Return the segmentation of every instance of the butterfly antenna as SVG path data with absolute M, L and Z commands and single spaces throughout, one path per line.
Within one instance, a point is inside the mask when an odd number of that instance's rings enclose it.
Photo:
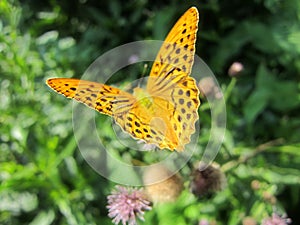
M 141 77 L 138 82 L 138 87 L 142 87 L 141 86 L 144 80 L 145 76 L 146 73 L 148 68 L 148 64 L 145 63 L 144 66 L 143 71 Z

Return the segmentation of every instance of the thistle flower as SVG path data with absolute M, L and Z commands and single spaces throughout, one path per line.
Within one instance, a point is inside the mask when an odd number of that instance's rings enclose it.
M 206 219 L 201 219 L 198 224 L 199 225 L 209 225 L 209 221 Z
M 217 225 L 217 222 L 214 220 L 208 221 L 210 220 L 205 219 L 201 219 L 198 224 L 199 225 Z
M 251 217 L 245 217 L 242 222 L 243 225 L 257 225 L 257 223 L 255 219 Z
M 244 67 L 242 63 L 238 62 L 234 62 L 230 67 L 228 71 L 229 76 L 234 77 L 240 74 L 244 69 Z
M 192 181 L 190 185 L 190 189 L 193 194 L 197 196 L 200 196 L 219 191 L 223 190 L 226 184 L 226 178 L 222 171 L 220 169 L 218 164 L 214 163 L 210 165 L 203 169 L 201 165 L 196 170 L 192 172 Z
M 215 99 L 219 99 L 222 98 L 223 94 L 222 93 L 218 87 L 216 81 L 211 77 L 205 77 L 201 79 L 198 84 L 198 87 L 200 91 L 200 93 L 207 97 L 211 97 Z
M 256 180 L 253 180 L 251 183 L 251 188 L 254 190 L 259 190 L 261 187 L 261 185 L 260 181 Z
M 263 199 L 268 202 L 272 204 L 273 205 L 275 205 L 277 201 L 276 197 L 272 194 L 266 191 L 264 191 L 263 194 Z
M 174 174 L 169 170 L 166 167 L 158 165 L 150 168 L 151 169 L 147 169 L 143 175 L 144 185 L 145 183 L 145 189 L 148 196 L 151 200 L 153 202 L 158 202 L 162 203 L 171 202 L 175 201 L 179 196 L 181 193 L 183 189 L 183 182 L 180 175 L 178 174 Z
M 115 224 L 119 224 L 121 221 L 123 225 L 129 224 L 127 225 L 137 225 L 136 217 L 137 217 L 144 222 L 144 212 L 151 209 L 150 202 L 147 200 L 143 191 L 136 188 L 132 188 L 132 189 L 120 186 L 116 186 L 116 190 L 115 190 L 107 197 L 108 203 L 107 207 L 109 212 L 108 215 L 111 218 L 113 218 L 112 222 Z
M 291 223 L 292 222 L 291 219 L 286 217 L 286 215 L 280 216 L 278 214 L 274 213 L 273 212 L 272 216 L 267 218 L 262 221 L 262 225 L 286 225 Z

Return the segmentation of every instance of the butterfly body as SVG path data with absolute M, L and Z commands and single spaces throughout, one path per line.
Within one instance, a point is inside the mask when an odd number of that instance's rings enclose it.
M 145 106 L 146 108 L 150 109 L 150 108 L 153 103 L 153 99 L 147 92 L 146 93 L 144 89 L 137 87 L 136 87 L 133 94 L 136 98 L 140 100 L 141 101 L 139 101 L 141 105 Z
M 147 143 L 155 145 L 162 149 L 165 148 L 172 150 L 183 151 L 185 145 L 190 142 L 190 137 L 195 131 L 195 123 L 198 119 L 199 93 L 195 80 L 190 75 L 195 52 L 195 43 L 198 19 L 198 12 L 196 8 L 192 7 L 180 18 L 169 33 L 158 54 L 152 67 L 145 89 L 138 87 L 135 88 L 133 94 L 127 92 L 111 86 L 94 82 L 75 79 L 61 78 L 52 78 L 47 80 L 47 84 L 53 89 L 69 98 L 72 98 L 102 113 L 113 117 L 123 130 L 131 135 L 135 138 L 143 140 Z

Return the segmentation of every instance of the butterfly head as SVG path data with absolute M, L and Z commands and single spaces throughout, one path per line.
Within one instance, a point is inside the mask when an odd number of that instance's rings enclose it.
M 137 87 L 134 90 L 134 95 L 137 99 L 139 101 L 139 105 L 140 104 L 147 108 L 150 108 L 153 103 L 152 98 L 144 89 Z

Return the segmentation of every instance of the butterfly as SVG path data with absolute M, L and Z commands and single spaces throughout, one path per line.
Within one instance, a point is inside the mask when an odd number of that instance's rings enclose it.
M 196 82 L 190 75 L 194 60 L 196 35 L 198 27 L 198 10 L 194 7 L 190 7 L 179 19 L 168 34 L 159 51 L 153 64 L 145 89 L 138 87 L 134 88 L 133 94 L 109 85 L 83 80 L 67 78 L 50 78 L 46 82 L 52 89 L 68 98 L 72 98 L 103 114 L 111 116 L 120 127 L 134 138 L 142 140 L 148 144 L 153 144 L 161 149 L 166 148 L 170 150 L 183 151 L 186 144 L 190 142 L 191 136 L 195 131 L 195 123 L 198 121 L 199 93 Z

